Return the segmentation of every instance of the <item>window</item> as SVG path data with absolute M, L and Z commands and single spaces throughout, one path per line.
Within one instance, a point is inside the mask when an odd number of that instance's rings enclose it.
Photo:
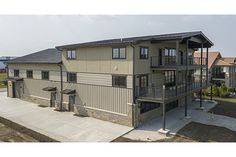
M 140 88 L 144 88 L 148 86 L 148 75 L 144 75 L 140 76 Z
M 112 59 L 126 59 L 126 48 L 113 48 L 112 51 Z
M 76 59 L 76 51 L 74 50 L 67 50 L 67 59 L 72 60 Z
M 67 82 L 72 83 L 76 83 L 77 81 L 77 74 L 75 73 L 68 72 L 67 75 Z
M 149 48 L 147 47 L 141 47 L 140 50 L 140 59 L 148 59 L 149 52 Z
M 140 112 L 141 114 L 155 109 L 160 107 L 160 103 L 155 103 L 147 102 L 143 102 L 142 101 L 141 106 Z
M 165 71 L 165 86 L 168 87 L 175 86 L 175 71 Z
M 29 78 L 33 78 L 33 71 L 31 70 L 27 70 L 26 73 L 26 77 Z
M 168 64 L 170 65 L 173 64 L 177 63 L 176 62 L 176 49 L 172 48 L 166 48 L 165 51 L 165 64 L 169 65 Z
M 49 80 L 49 71 L 42 71 L 41 75 L 42 73 L 42 80 Z
M 126 88 L 126 76 L 112 76 L 112 86 L 115 87 L 121 87 Z
M 14 77 L 19 77 L 19 70 L 14 70 Z

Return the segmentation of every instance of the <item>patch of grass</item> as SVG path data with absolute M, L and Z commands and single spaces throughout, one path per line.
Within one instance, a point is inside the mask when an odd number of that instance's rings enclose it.
M 0 73 L 0 88 L 6 88 L 6 84 L 5 86 L 3 82 L 4 81 L 7 79 L 7 73 Z
M 235 103 L 236 105 L 236 98 L 223 98 L 217 97 L 213 97 L 213 100 L 225 102 Z M 203 98 L 208 99 L 209 99 L 211 98 L 207 96 L 203 96 Z

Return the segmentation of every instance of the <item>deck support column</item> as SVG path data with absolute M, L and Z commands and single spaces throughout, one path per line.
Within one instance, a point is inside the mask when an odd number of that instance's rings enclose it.
M 162 108 L 163 106 L 162 120 L 162 130 L 165 131 L 166 129 L 166 111 L 165 106 L 166 108 L 165 103 L 165 85 L 163 85 L 163 101 Z
M 189 64 L 188 49 L 188 39 L 186 42 L 186 64 L 185 79 L 185 117 L 188 117 L 187 109 L 188 109 L 187 103 L 188 103 L 187 95 L 188 93 L 188 68 Z
M 206 84 L 208 88 L 209 82 L 209 75 L 208 72 L 209 74 L 208 63 L 208 59 L 209 55 L 208 48 L 206 50 Z
M 202 84 L 202 80 L 203 74 L 202 76 L 203 71 L 201 70 L 203 70 L 202 65 L 203 51 L 203 44 L 201 44 L 201 55 L 200 62 L 201 66 L 200 71 L 200 108 L 202 108 L 202 86 L 203 88 Z

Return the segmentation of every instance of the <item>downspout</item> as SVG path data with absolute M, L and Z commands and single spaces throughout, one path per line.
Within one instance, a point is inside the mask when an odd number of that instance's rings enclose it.
M 62 111 L 63 99 L 63 92 L 62 94 L 63 88 L 63 76 L 62 67 L 62 63 L 59 64 L 60 70 L 60 82 L 61 90 L 60 95 L 61 93 L 60 100 L 60 111 Z
M 136 91 L 135 84 L 135 79 L 136 81 L 135 76 L 135 48 L 132 44 L 130 45 L 133 49 L 133 82 L 132 80 L 133 86 L 133 101 L 132 105 L 133 103 L 132 108 L 132 124 L 134 128 L 135 126 L 135 119 L 134 121 L 135 116 L 134 113 L 135 115 L 134 109 L 135 111 L 134 105 L 136 102 L 136 95 L 135 97 L 136 92 L 134 91 Z

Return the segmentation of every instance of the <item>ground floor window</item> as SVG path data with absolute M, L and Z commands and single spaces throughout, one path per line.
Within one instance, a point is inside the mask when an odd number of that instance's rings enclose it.
M 76 83 L 77 81 L 77 77 L 76 73 L 68 72 L 67 73 L 67 82 L 72 83 Z
M 155 109 L 160 107 L 160 103 L 145 102 L 142 102 L 141 104 L 141 108 L 140 112 L 141 114 Z
M 14 70 L 14 77 L 19 77 L 19 70 Z
M 115 87 L 119 87 L 126 88 L 127 84 L 126 82 L 128 81 L 126 79 L 128 78 L 125 76 L 112 76 L 112 86 Z
M 27 78 L 33 78 L 33 71 L 31 70 L 27 70 L 26 73 Z

